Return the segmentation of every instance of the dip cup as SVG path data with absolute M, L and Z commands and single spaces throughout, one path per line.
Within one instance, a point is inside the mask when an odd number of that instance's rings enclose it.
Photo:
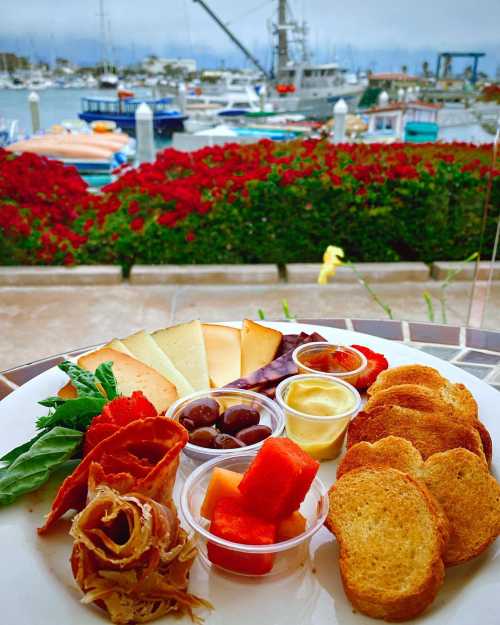
M 287 434 L 289 438 L 295 442 L 306 452 L 317 460 L 328 460 L 336 458 L 340 453 L 349 421 L 357 414 L 361 406 L 361 398 L 358 391 L 352 385 L 329 374 L 314 373 L 292 376 L 282 381 L 276 389 L 276 401 L 284 411 Z M 343 387 L 353 396 L 354 402 L 353 408 L 341 413 L 329 416 L 312 415 L 298 411 L 288 405 L 287 396 L 291 384 L 297 380 L 325 379 L 336 385 Z
M 345 381 L 351 384 L 355 384 L 359 376 L 367 368 L 367 359 L 360 351 L 352 347 L 334 344 L 327 342 L 313 342 L 311 343 L 306 343 L 297 347 L 294 351 L 292 355 L 293 360 L 301 374 L 310 373 L 323 373 Z M 353 355 L 359 364 L 355 369 L 349 371 L 331 372 L 325 372 L 314 369 L 304 365 L 301 361 L 302 357 L 310 356 L 326 350 L 330 350 L 334 352 L 341 351 Z
M 210 532 L 210 521 L 201 516 L 201 508 L 214 468 L 218 467 L 241 473 L 245 472 L 255 457 L 257 453 L 240 453 L 224 458 L 220 457 L 204 463 L 192 472 L 184 484 L 180 499 L 181 516 L 194 532 L 200 558 L 206 567 L 239 576 L 258 578 L 287 574 L 300 568 L 309 556 L 309 543 L 312 536 L 321 529 L 328 513 L 329 502 L 326 488 L 318 477 L 315 477 L 305 498 L 300 507 L 300 513 L 306 518 L 306 526 L 304 531 L 296 537 L 284 541 L 266 545 L 252 545 L 228 541 Z M 246 573 L 212 563 L 209 558 L 209 544 L 224 549 L 236 558 L 242 557 L 249 561 L 264 556 L 271 559 L 272 567 L 269 571 L 258 575 Z M 230 622 L 236 622 L 235 618 Z

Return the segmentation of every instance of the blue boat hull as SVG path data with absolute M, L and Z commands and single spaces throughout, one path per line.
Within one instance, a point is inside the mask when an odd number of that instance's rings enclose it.
M 79 114 L 79 118 L 88 123 L 105 120 L 115 122 L 119 128 L 130 134 L 135 134 L 135 116 L 124 114 L 83 112 Z M 169 134 L 174 132 L 183 130 L 183 123 L 187 116 L 178 114 L 167 114 L 155 113 L 153 120 L 154 130 L 156 134 Z

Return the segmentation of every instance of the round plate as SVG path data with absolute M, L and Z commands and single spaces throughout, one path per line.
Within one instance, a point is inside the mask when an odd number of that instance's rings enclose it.
M 0 591 L 1 621 L 10 625 L 49 625 L 76 622 L 80 625 L 108 622 L 99 609 L 79 604 L 80 593 L 73 581 L 69 564 L 71 542 L 67 534 L 69 523 L 64 521 L 47 537 L 39 538 L 35 530 L 50 507 L 51 499 L 57 488 L 56 482 L 36 493 L 25 496 L 16 504 L 0 509 Z M 209 570 L 197 559 L 191 573 L 190 591 L 211 601 L 216 610 L 206 616 L 206 625 L 254 625 L 259 622 L 268 625 L 351 625 L 374 624 L 374 620 L 354 612 L 343 591 L 339 573 L 337 544 L 333 536 L 324 527 L 312 539 L 309 550 L 309 559 L 298 569 L 285 576 L 263 580 L 244 579 Z M 477 621 L 479 612 L 482 625 L 498 625 L 498 598 L 500 594 L 500 544 L 497 540 L 483 555 L 467 564 L 447 569 L 445 582 L 435 601 L 417 622 L 438 625 L 469 625 Z M 285 333 L 317 331 L 329 341 L 344 344 L 361 344 L 385 354 L 391 366 L 415 363 L 432 365 L 451 381 L 465 383 L 479 404 L 479 416 L 490 432 L 493 440 L 493 472 L 499 467 L 500 419 L 498 415 L 500 396 L 496 390 L 466 372 L 430 355 L 400 343 L 345 330 L 292 323 L 265 323 Z M 0 403 L 0 455 L 33 435 L 35 418 L 44 412 L 36 401 L 55 394 L 67 377 L 57 369 L 51 369 L 28 382 Z M 322 463 L 319 475 L 328 488 L 335 480 L 336 461 Z M 184 465 L 179 472 L 176 487 L 177 493 L 190 466 Z M 157 622 L 175 622 L 167 617 Z M 191 623 L 187 617 L 182 623 Z

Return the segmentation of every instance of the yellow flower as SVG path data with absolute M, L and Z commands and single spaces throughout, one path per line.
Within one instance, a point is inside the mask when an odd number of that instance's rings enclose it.
M 343 263 L 341 259 L 344 258 L 344 249 L 331 245 L 327 247 L 327 248 L 323 256 L 323 262 L 318 275 L 318 284 L 323 285 L 328 283 L 328 280 L 334 276 L 336 271 L 336 267 L 342 265 Z

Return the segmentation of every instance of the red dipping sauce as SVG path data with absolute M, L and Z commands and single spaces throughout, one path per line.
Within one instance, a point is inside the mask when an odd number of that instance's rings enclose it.
M 299 362 L 304 366 L 319 372 L 326 373 L 344 373 L 354 371 L 360 367 L 362 363 L 361 358 L 355 353 L 345 350 L 340 347 L 331 346 L 314 350 L 306 351 L 302 354 L 297 355 Z

